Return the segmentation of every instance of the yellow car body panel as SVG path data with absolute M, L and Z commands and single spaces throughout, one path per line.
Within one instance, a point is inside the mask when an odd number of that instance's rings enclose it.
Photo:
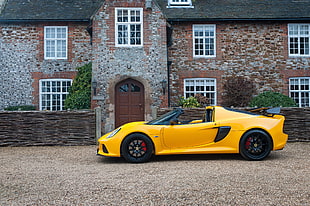
M 242 137 L 247 135 L 251 131 L 256 131 L 257 134 L 260 131 L 271 139 L 270 143 L 273 147 L 269 150 L 278 150 L 283 149 L 287 141 L 288 137 L 283 131 L 284 120 L 284 116 L 277 114 L 265 116 L 264 115 L 250 114 L 246 112 L 237 111 L 217 106 L 211 106 L 206 108 L 206 115 L 209 115 L 209 121 L 203 120 L 195 120 L 188 123 L 169 123 L 174 117 L 166 117 L 157 122 L 134 122 L 126 124 L 115 130 L 102 136 L 98 141 L 98 149 L 97 154 L 112 157 L 119 157 L 123 156 L 122 151 L 122 145 L 127 136 L 134 134 L 141 134 L 150 139 L 153 145 L 152 154 L 157 155 L 182 154 L 205 154 L 228 153 L 244 153 L 244 151 L 240 151 L 240 144 Z M 256 137 L 253 135 L 245 140 L 245 148 L 251 152 L 248 148 L 251 144 L 254 150 L 257 145 L 254 141 Z

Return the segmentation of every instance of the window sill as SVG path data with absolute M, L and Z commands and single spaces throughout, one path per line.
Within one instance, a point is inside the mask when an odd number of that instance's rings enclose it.
M 193 59 L 214 59 L 217 57 L 215 56 L 193 56 Z
M 310 58 L 310 55 L 302 55 L 304 56 L 296 55 L 290 55 L 287 57 L 292 58 Z
M 180 5 L 169 5 L 165 8 L 194 8 L 194 6 L 188 5 L 184 6 Z

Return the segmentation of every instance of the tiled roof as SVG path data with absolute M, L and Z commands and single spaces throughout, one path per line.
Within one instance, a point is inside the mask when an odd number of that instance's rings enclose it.
M 80 21 L 89 20 L 91 17 L 104 1 L 102 0 L 7 0 L 6 4 L 2 10 L 0 16 L 0 20 L 31 20 L 49 20 Z
M 230 19 L 235 20 L 267 19 L 280 19 L 284 20 L 295 19 L 297 20 L 304 19 L 310 20 L 310 0 L 192 0 L 194 8 L 167 8 L 167 0 L 156 0 L 158 4 L 162 9 L 168 19 L 173 20 L 226 20 Z
M 293 20 L 303 20 L 301 19 L 310 20 L 310 0 L 192 0 L 193 4 L 193 8 L 167 8 L 168 0 L 154 0 L 161 8 L 168 20 L 180 21 L 219 20 L 255 20 L 259 19 L 266 20 L 272 19 Z M 91 17 L 104 1 L 105 0 L 3 0 L 7 3 L 2 10 L 0 17 L 0 21 L 7 20 L 17 21 L 20 20 L 28 20 L 32 21 L 41 20 L 53 20 L 71 21 L 69 20 L 80 21 L 89 20 Z

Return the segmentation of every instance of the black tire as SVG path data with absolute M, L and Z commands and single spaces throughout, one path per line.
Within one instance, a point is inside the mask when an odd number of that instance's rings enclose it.
M 272 141 L 269 135 L 265 132 L 261 130 L 250 130 L 243 135 L 240 141 L 239 148 L 240 153 L 242 157 L 248 160 L 255 160 L 257 161 L 265 159 L 270 153 L 272 149 L 273 145 Z
M 142 134 L 136 133 L 132 134 L 125 138 L 121 146 L 121 152 L 124 159 L 129 162 L 134 163 L 141 163 L 149 161 L 152 156 L 153 152 L 153 144 L 151 140 L 146 136 Z

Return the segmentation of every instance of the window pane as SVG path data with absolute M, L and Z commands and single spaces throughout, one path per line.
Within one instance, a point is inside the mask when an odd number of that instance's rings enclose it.
M 215 27 L 212 25 L 195 25 L 193 26 L 194 34 L 194 55 L 199 56 L 214 56 L 215 54 Z
M 64 28 L 57 28 L 57 38 L 66 38 L 66 29 Z
M 140 92 L 140 87 L 134 84 L 131 84 L 131 92 Z
M 64 59 L 67 57 L 67 27 L 45 27 L 45 33 L 46 31 L 45 38 L 45 57 L 49 59 L 55 59 L 59 58 Z
M 131 10 L 130 15 L 131 13 L 131 19 L 130 17 L 131 21 L 132 22 L 140 22 L 140 11 L 138 10 Z
M 141 39 L 142 33 L 142 14 L 141 9 L 118 9 L 116 10 L 117 16 L 116 15 L 117 23 L 117 34 L 117 39 L 116 43 L 119 45 L 141 45 L 142 43 L 142 37 Z
M 299 56 L 309 56 L 310 54 L 310 46 L 309 41 L 310 37 L 310 33 L 309 28 L 310 30 L 310 24 L 292 24 L 290 25 L 289 26 L 289 33 L 288 31 L 289 37 L 289 53 L 290 55 Z
M 301 25 L 300 28 L 300 35 L 303 35 L 308 36 L 309 34 L 309 25 Z
M 298 54 L 298 38 L 290 38 L 290 54 Z
M 216 103 L 216 85 L 215 87 L 216 82 L 215 79 L 203 78 L 199 78 L 195 79 L 185 79 L 184 82 L 184 97 L 187 98 L 191 96 L 194 96 L 198 94 L 205 96 L 210 100 L 211 104 L 215 105 Z
M 133 45 L 137 45 L 141 44 L 141 37 L 140 39 L 141 34 L 140 29 L 140 25 L 131 25 L 130 28 L 130 44 Z
M 54 111 L 59 110 L 63 110 L 64 108 L 64 102 L 68 93 L 69 89 L 71 85 L 71 80 L 41 80 L 41 87 L 40 94 L 41 98 L 40 107 L 41 110 L 50 110 Z
M 299 106 L 300 107 L 309 107 L 310 105 L 310 78 L 308 77 L 301 77 L 297 78 L 291 78 L 290 81 L 290 96 Z
M 56 34 L 55 33 L 55 28 L 47 28 L 46 31 L 46 38 L 55 38 Z
M 118 15 L 117 20 L 119 22 L 128 22 L 128 10 L 118 10 L 117 13 L 117 17 Z
M 118 44 L 128 44 L 128 29 L 126 25 L 119 25 L 118 28 Z
M 301 95 L 301 107 L 309 107 L 309 92 L 301 92 L 300 97 Z
M 53 40 L 47 40 L 46 43 L 46 56 L 49 57 L 55 57 L 55 41 Z
M 128 92 L 129 90 L 128 84 L 123 84 L 125 85 L 122 85 L 119 89 L 120 92 Z
M 191 3 L 191 1 L 189 0 L 169 0 L 169 3 L 173 5 L 179 5 L 177 4 L 182 5 L 190 5 Z
M 298 35 L 298 25 L 289 25 L 289 35 Z

